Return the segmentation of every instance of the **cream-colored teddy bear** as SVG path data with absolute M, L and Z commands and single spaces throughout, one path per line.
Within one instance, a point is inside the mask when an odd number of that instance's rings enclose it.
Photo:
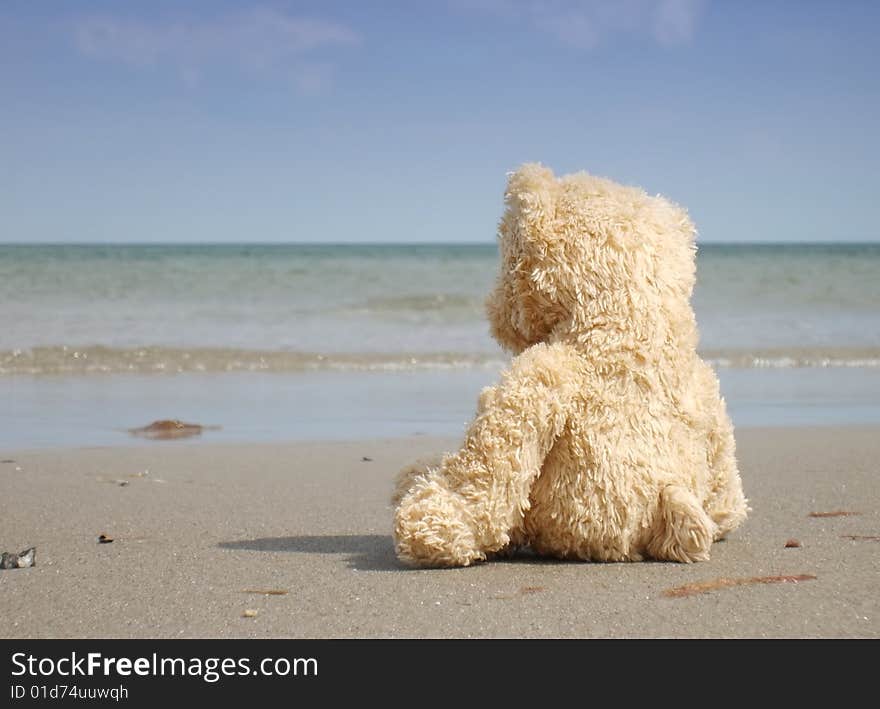
M 398 475 L 393 532 L 398 557 L 406 563 L 421 566 L 465 566 L 508 548 L 527 546 L 540 554 L 569 559 L 630 562 L 647 558 L 685 562 L 707 560 L 711 543 L 737 527 L 748 513 L 736 464 L 732 429 L 714 371 L 696 355 L 697 331 L 690 299 L 695 279 L 694 228 L 685 211 L 663 198 L 582 173 L 557 178 L 543 166 L 529 163 L 510 176 L 505 197 L 506 209 L 499 227 L 501 267 L 496 287 L 486 304 L 494 338 L 516 355 L 498 385 L 485 389 L 461 449 L 435 465 L 413 465 Z

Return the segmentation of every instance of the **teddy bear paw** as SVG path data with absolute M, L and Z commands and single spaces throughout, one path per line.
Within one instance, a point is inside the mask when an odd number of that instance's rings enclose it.
M 476 561 L 485 560 L 485 553 L 478 549 L 472 529 L 467 522 L 468 516 L 463 503 L 457 496 L 432 481 L 410 492 L 401 502 L 395 514 L 394 536 L 397 555 L 404 562 L 413 566 L 436 567 L 468 566 Z
M 683 487 L 675 485 L 670 485 L 661 490 L 657 521 L 655 525 L 653 538 L 648 545 L 649 555 L 656 559 L 688 563 L 708 560 L 710 547 L 716 527 L 692 493 Z

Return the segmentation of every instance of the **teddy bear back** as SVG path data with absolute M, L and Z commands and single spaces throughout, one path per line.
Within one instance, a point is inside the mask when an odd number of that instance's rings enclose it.
M 696 348 L 696 327 L 690 300 L 695 280 L 695 229 L 684 209 L 660 196 L 649 196 L 642 190 L 582 172 L 557 178 L 550 169 L 538 164 L 526 164 L 510 175 L 505 196 L 505 208 L 498 230 L 501 265 L 495 289 L 486 303 L 493 334 L 504 347 L 517 353 L 538 342 L 569 341 L 583 346 L 637 350 L 642 354 Z

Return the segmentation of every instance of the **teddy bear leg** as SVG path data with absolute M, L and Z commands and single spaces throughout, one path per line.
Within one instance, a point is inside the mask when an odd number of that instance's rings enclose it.
M 403 498 L 414 486 L 418 478 L 426 476 L 430 470 L 439 468 L 442 462 L 442 455 L 439 454 L 432 457 L 420 459 L 406 466 L 399 471 L 395 479 L 395 486 L 392 495 L 391 502 L 394 507 L 398 506 Z
M 647 546 L 648 555 L 657 560 L 677 561 L 686 563 L 709 560 L 709 550 L 715 534 L 716 525 L 702 507 L 694 494 L 682 486 L 668 485 L 661 490 L 656 519 L 652 529 L 652 537 Z

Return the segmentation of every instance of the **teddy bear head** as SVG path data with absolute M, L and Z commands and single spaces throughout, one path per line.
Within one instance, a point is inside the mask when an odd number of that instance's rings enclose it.
M 518 353 L 534 344 L 561 340 L 584 343 L 602 333 L 607 341 L 643 341 L 649 347 L 685 337 L 695 347 L 695 326 L 690 301 L 695 279 L 695 229 L 684 209 L 661 197 L 582 172 L 557 178 L 551 170 L 539 164 L 526 164 L 510 175 L 505 195 L 505 210 L 498 228 L 500 269 L 495 288 L 485 304 L 493 335 L 505 349 Z

